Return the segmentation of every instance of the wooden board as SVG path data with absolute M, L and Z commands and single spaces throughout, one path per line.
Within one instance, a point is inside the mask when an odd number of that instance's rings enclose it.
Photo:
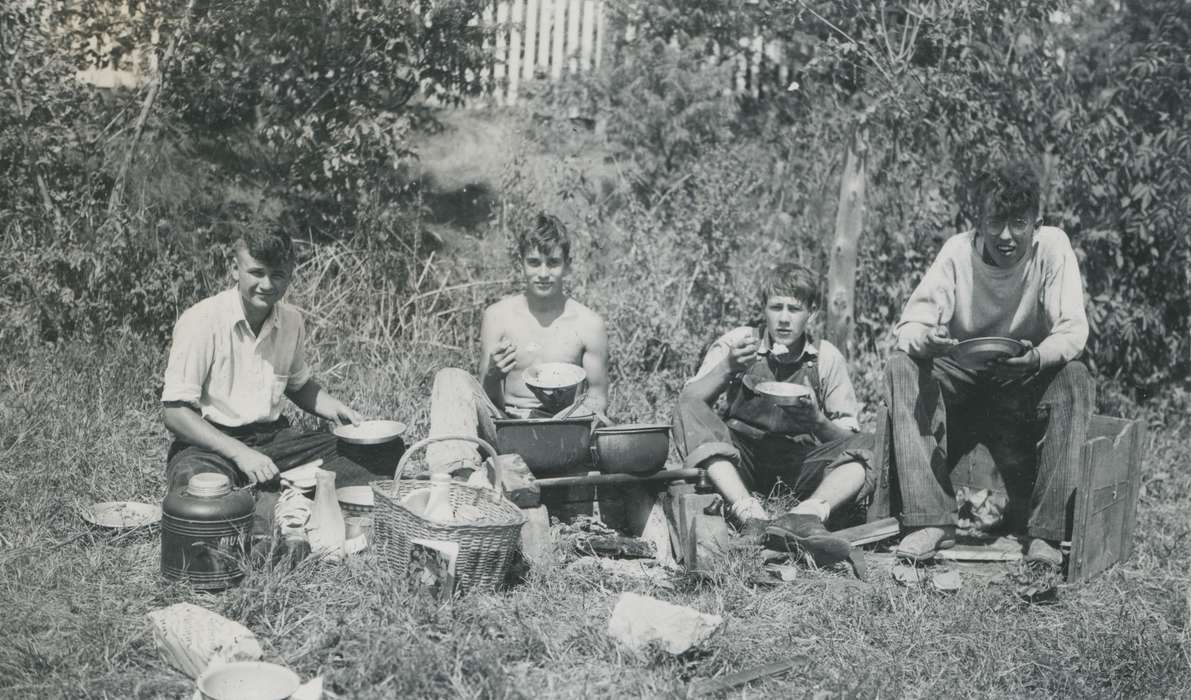
M 1140 468 L 1143 426 L 1138 422 L 1097 416 L 1083 451 L 1080 478 L 1076 493 L 1071 556 L 1068 568 L 1068 582 L 1077 582 L 1089 579 L 1128 556 L 1131 551 L 1136 515 L 1136 503 L 1140 482 Z

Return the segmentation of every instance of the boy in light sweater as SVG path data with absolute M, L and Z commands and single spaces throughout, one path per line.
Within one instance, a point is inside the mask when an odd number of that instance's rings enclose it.
M 1088 334 L 1079 264 L 1063 230 L 1040 225 L 1040 190 L 1038 174 L 1028 162 L 1018 161 L 997 166 L 980 184 L 978 228 L 949 238 L 906 304 L 896 329 L 897 349 L 887 364 L 894 454 L 903 506 L 902 525 L 909 531 L 896 550 L 901 558 L 920 560 L 954 544 L 956 501 L 949 473 L 963 453 L 979 442 L 1033 452 L 1033 473 L 1004 473 L 1011 506 L 1026 511 L 1027 560 L 1058 569 L 1063 564 L 1059 544 L 1068 534 L 1068 515 L 1094 400 L 1094 388 L 1086 367 L 1075 358 L 1083 351 Z M 1021 355 L 990 361 L 983 369 L 972 371 L 955 362 L 949 353 L 962 340 L 992 336 L 1017 339 L 1027 348 Z

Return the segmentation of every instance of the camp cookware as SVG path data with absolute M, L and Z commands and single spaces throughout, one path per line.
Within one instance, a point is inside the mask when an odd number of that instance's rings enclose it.
M 948 352 L 948 356 L 959 366 L 969 371 L 976 372 L 985 369 L 987 364 L 993 360 L 1021 356 L 1026 350 L 1026 346 L 1017 340 L 1003 337 L 982 337 L 961 341 Z
M 92 504 L 82 509 L 80 517 L 95 526 L 108 529 L 128 529 L 151 526 L 159 522 L 162 516 L 162 511 L 159 506 L 136 502 L 117 501 Z
M 255 505 L 254 493 L 248 489 L 232 490 L 228 476 L 216 473 L 201 473 L 193 476 L 187 484 L 167 494 L 162 506 L 161 545 L 161 571 L 164 578 L 188 580 L 195 589 L 216 590 L 226 588 L 239 582 L 244 576 L 243 563 L 251 546 L 250 537 Z
M 236 661 L 215 666 L 201 675 L 196 683 L 204 700 L 284 700 L 291 697 L 301 686 L 299 677 L 291 670 L 277 664 L 259 661 Z
M 584 416 L 561 419 L 504 419 L 494 421 L 496 430 L 496 449 L 501 454 L 517 454 L 522 457 L 535 477 L 566 474 L 586 470 L 590 465 L 593 416 Z
M 531 366 L 522 374 L 522 380 L 526 386 L 542 404 L 546 411 L 557 412 L 575 403 L 576 398 L 585 384 L 587 374 L 583 368 L 569 363 L 549 362 Z
M 594 429 L 591 448 L 593 462 L 600 471 L 607 473 L 648 474 L 660 470 L 664 465 L 669 453 L 669 425 L 640 423 L 603 427 Z
M 375 445 L 390 442 L 402 436 L 406 429 L 406 424 L 393 420 L 366 420 L 357 425 L 338 425 L 332 431 L 335 436 L 346 443 L 358 445 Z

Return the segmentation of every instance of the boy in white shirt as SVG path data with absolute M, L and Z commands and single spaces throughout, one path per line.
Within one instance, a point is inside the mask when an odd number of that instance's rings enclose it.
M 224 473 L 235 486 L 271 482 L 284 471 L 316 459 L 324 459 L 323 468 L 337 472 L 339 485 L 366 483 L 376 477 L 359 465 L 336 455 L 336 438 L 329 433 L 296 431 L 281 414 L 285 397 L 305 411 L 337 424 L 360 423 L 360 415 L 315 382 L 305 359 L 305 325 L 300 311 L 281 301 L 289 286 L 295 260 L 291 238 L 282 229 L 252 229 L 236 242 L 231 273 L 237 285 L 189 307 L 176 322 L 162 393 L 165 426 L 176 436 L 168 454 L 167 483 L 170 491 L 186 485 L 192 475 L 207 472 Z M 269 520 L 272 501 L 258 500 L 258 528 Z

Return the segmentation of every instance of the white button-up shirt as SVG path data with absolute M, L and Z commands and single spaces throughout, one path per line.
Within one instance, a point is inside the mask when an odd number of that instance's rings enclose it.
M 258 334 L 254 334 L 245 316 L 238 289 L 232 288 L 204 300 L 187 309 L 176 322 L 162 393 L 162 402 L 183 402 L 193 405 L 208 421 L 230 427 L 277 420 L 281 415 L 286 391 L 299 390 L 310 379 L 311 373 L 304 356 L 305 325 L 300 312 L 289 304 L 278 301 Z

